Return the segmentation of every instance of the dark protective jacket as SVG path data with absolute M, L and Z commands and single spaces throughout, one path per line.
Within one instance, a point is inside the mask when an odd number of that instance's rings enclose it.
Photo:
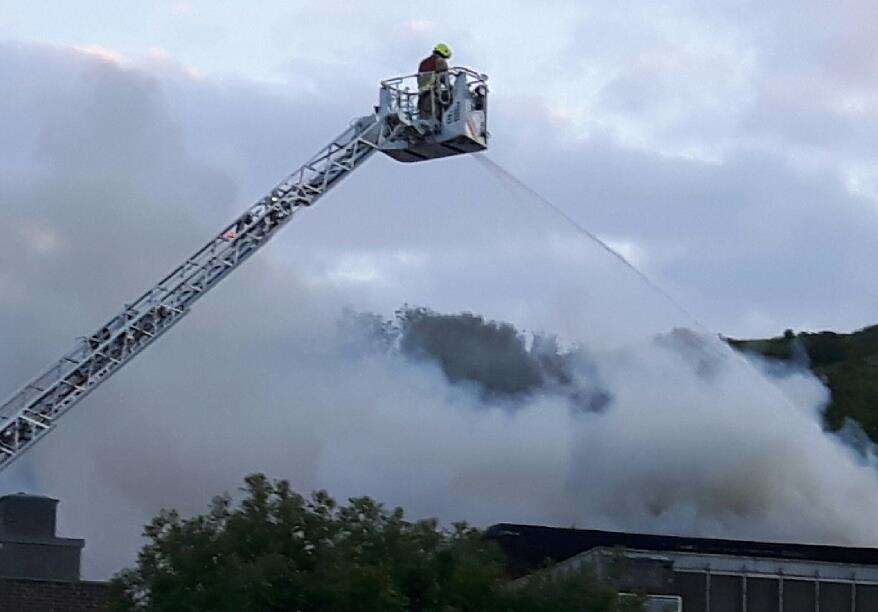
M 437 74 L 448 70 L 448 65 L 446 60 L 437 54 L 433 53 L 419 64 L 418 73 L 418 80 L 419 92 L 424 92 L 430 90 L 437 84 Z

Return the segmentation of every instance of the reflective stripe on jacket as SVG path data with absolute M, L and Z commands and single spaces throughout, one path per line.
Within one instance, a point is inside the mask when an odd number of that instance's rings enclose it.
M 437 73 L 448 71 L 448 65 L 446 60 L 440 56 L 433 54 L 421 61 L 418 70 L 418 80 L 419 92 L 423 93 L 430 90 L 436 85 L 437 79 Z

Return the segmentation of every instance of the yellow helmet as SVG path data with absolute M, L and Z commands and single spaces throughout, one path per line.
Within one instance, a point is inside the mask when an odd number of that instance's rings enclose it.
M 451 49 L 445 43 L 440 43 L 435 46 L 433 51 L 442 57 L 446 59 L 450 58 L 452 55 Z

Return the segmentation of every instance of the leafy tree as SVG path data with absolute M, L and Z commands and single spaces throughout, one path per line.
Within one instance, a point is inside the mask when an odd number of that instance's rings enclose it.
M 194 611 L 341 610 L 374 611 L 471 611 L 566 610 L 609 611 L 624 610 L 614 591 L 589 579 L 555 578 L 539 575 L 516 589 L 504 583 L 502 556 L 498 549 L 465 523 L 456 523 L 451 530 L 442 530 L 435 520 L 407 522 L 401 509 L 388 510 L 368 497 L 350 499 L 348 505 L 339 505 L 325 492 L 315 492 L 308 499 L 294 492 L 286 481 L 271 482 L 262 474 L 247 476 L 243 499 L 236 505 L 228 495 L 215 498 L 208 513 L 185 519 L 176 512 L 164 510 L 145 528 L 146 545 L 139 554 L 136 565 L 117 574 L 111 583 L 110 610 Z
M 641 596 L 624 599 L 619 597 L 615 590 L 605 585 L 600 585 L 588 571 L 568 571 L 560 574 L 544 571 L 527 578 L 522 586 L 513 586 L 511 595 L 506 598 L 497 609 L 507 612 L 586 612 L 623 611 L 638 612 L 644 610 L 645 598 Z

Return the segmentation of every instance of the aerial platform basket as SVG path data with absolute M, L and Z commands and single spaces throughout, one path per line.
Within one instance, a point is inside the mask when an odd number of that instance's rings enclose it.
M 488 146 L 487 115 L 487 76 L 467 68 L 453 67 L 446 72 L 434 74 L 440 85 L 424 93 L 418 93 L 418 74 L 382 80 L 377 113 L 382 120 L 383 128 L 376 144 L 379 150 L 399 161 L 414 162 L 485 150 Z

